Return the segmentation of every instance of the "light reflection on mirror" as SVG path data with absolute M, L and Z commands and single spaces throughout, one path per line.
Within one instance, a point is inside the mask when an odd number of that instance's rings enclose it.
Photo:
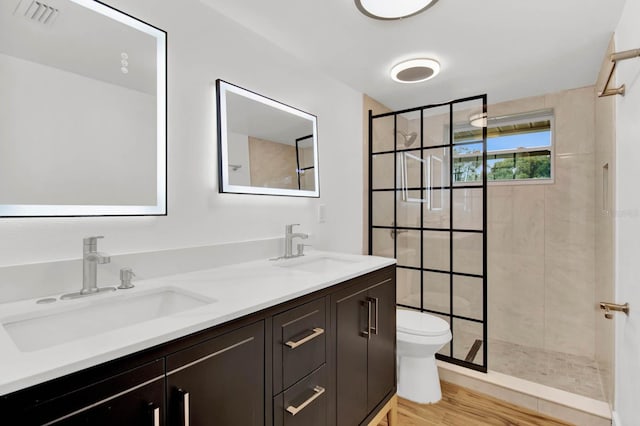
M 0 1 L 0 217 L 131 215 L 166 215 L 166 33 L 101 3 L 90 0 Z
M 220 192 L 255 194 L 319 197 L 316 120 L 315 116 L 218 79 L 217 84 Z

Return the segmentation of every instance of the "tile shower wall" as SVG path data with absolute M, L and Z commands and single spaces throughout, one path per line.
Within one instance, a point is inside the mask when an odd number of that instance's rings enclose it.
M 551 184 L 519 185 L 490 185 L 488 190 L 489 338 L 517 344 L 594 358 L 595 326 L 594 309 L 595 273 L 594 154 L 594 110 L 595 88 L 591 86 L 535 97 L 489 105 L 489 116 L 496 116 L 552 108 L 555 114 L 555 181 Z

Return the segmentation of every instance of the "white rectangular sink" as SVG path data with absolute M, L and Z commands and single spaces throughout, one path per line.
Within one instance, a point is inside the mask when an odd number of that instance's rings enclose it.
M 357 262 L 353 260 L 334 257 L 328 257 L 324 256 L 322 257 L 313 257 L 289 260 L 284 263 L 277 264 L 276 266 L 315 273 L 321 273 L 328 272 L 335 269 L 339 269 Z
M 92 296 L 71 302 L 61 301 L 53 309 L 11 319 L 3 319 L 1 324 L 21 352 L 31 352 L 80 339 L 182 312 L 214 302 L 215 300 L 175 288 L 163 287 L 144 292 L 129 294 L 117 294 L 112 297 Z

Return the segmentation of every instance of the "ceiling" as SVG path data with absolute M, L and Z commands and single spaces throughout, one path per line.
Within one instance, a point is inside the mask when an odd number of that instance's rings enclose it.
M 496 0 L 441 0 L 424 13 L 398 21 L 383 21 L 367 18 L 358 11 L 353 0 L 200 0 L 219 12 L 269 40 L 300 59 L 395 110 L 434 103 L 485 93 L 490 103 L 530 96 L 594 84 L 609 40 L 619 20 L 625 0 L 538 0 L 534 1 Z M 441 74 L 432 80 L 411 85 L 394 82 L 389 78 L 389 70 L 395 63 L 415 56 L 437 58 L 441 64 Z

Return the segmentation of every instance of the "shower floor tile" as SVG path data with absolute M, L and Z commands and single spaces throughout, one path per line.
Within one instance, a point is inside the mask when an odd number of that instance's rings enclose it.
M 489 369 L 498 372 L 577 394 L 603 401 L 605 398 L 600 379 L 600 373 L 596 362 L 591 358 L 525 346 L 498 340 L 489 339 Z

